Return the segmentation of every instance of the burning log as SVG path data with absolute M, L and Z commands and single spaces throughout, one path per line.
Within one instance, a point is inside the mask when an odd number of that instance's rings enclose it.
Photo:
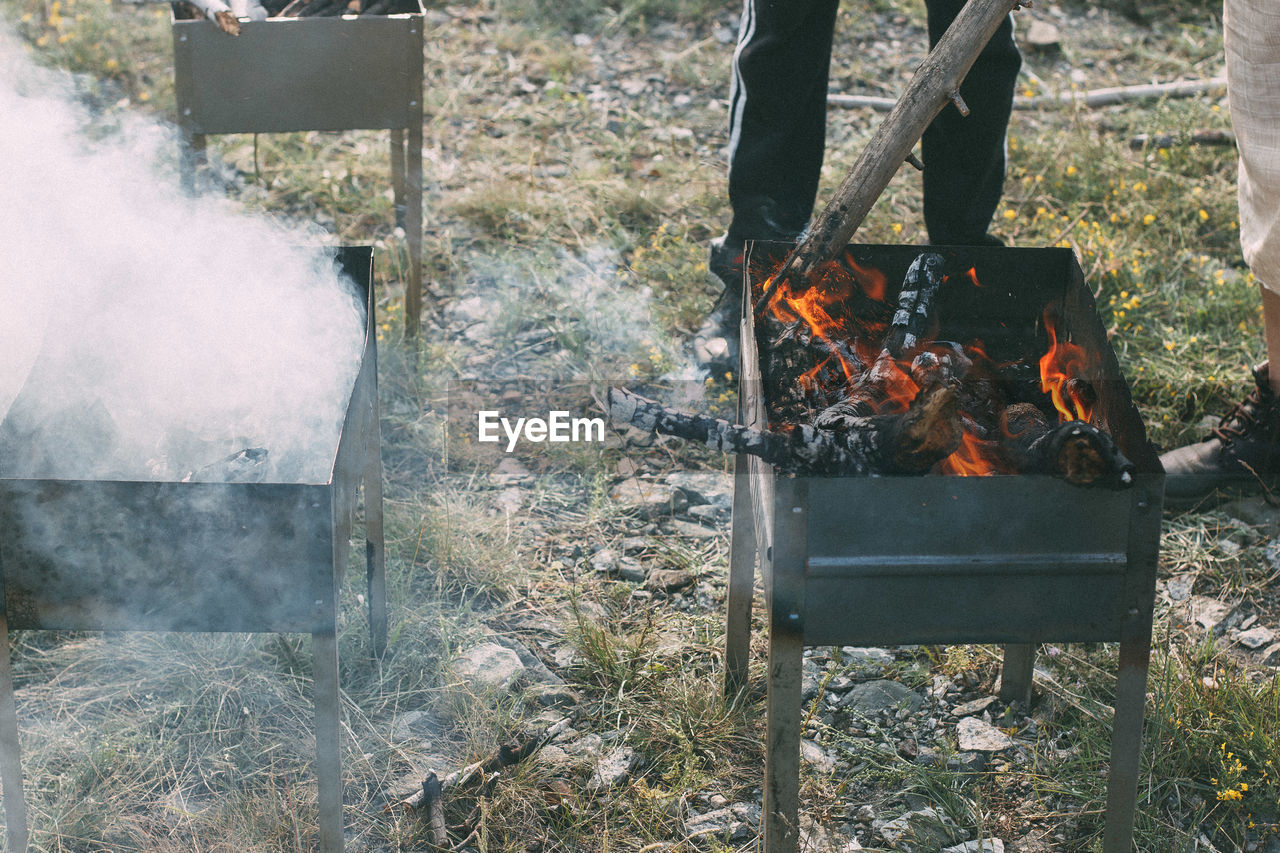
M 928 336 L 933 322 L 933 306 L 936 294 L 944 280 L 943 269 L 946 262 L 941 255 L 934 253 L 923 253 L 914 260 L 908 269 L 899 296 L 898 307 L 884 342 L 884 349 L 895 358 L 901 358 L 915 351 Z
M 701 443 L 723 452 L 754 455 L 785 471 L 844 476 L 869 476 L 898 473 L 922 474 L 957 448 L 962 438 L 954 391 L 942 386 L 919 395 L 906 413 L 847 418 L 840 431 L 804 424 L 791 427 L 787 432 L 773 432 L 732 424 L 725 420 L 674 410 L 624 389 L 609 388 L 607 402 L 612 421 Z
M 1039 408 L 1029 403 L 1017 403 L 1007 408 L 1001 416 L 1001 452 L 1019 470 L 1028 473 L 1044 473 L 1060 477 L 1073 485 L 1125 487 L 1132 484 L 1135 468 L 1106 433 L 1089 423 L 1074 420 L 1052 427 Z

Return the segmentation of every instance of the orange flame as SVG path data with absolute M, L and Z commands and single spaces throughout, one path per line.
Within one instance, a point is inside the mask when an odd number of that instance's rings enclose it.
M 1041 390 L 1050 395 L 1062 421 L 1077 420 L 1090 421 L 1093 408 L 1085 402 L 1078 393 L 1073 393 L 1070 380 L 1081 379 L 1089 373 L 1089 361 L 1086 351 L 1081 347 L 1066 341 L 1060 341 L 1056 324 L 1057 314 L 1054 306 L 1049 306 L 1044 312 L 1044 321 L 1050 340 L 1050 348 L 1040 360 Z
M 988 476 L 1004 472 L 1003 467 L 998 461 L 998 457 L 990 442 L 985 442 L 969 430 L 964 431 L 960 447 L 938 465 L 938 472 L 952 476 Z
M 846 255 L 845 263 L 853 272 L 856 281 L 867 297 L 875 301 L 884 301 L 887 288 L 887 278 L 882 272 L 874 268 L 860 266 L 852 259 L 851 255 Z

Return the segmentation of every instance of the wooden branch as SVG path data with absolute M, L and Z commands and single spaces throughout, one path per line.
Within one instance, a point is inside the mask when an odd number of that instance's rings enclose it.
M 912 78 L 904 94 L 864 148 L 853 167 L 799 246 L 789 255 L 770 290 L 785 282 L 797 293 L 807 288 L 809 275 L 843 249 L 935 116 L 948 104 L 976 59 L 1010 11 L 1022 4 L 1013 0 L 969 0 Z M 757 315 L 769 299 L 763 297 L 756 307 Z
M 611 421 L 703 443 L 722 452 L 754 455 L 785 471 L 832 476 L 867 476 L 923 473 L 958 447 L 962 437 L 954 391 L 943 386 L 918 395 L 907 413 L 848 418 L 840 424 L 841 431 L 820 429 L 808 424 L 795 425 L 786 432 L 771 432 L 729 423 L 725 420 L 674 410 L 624 389 L 610 388 L 606 397 Z
M 427 809 L 432 832 L 432 843 L 437 847 L 444 848 L 448 843 L 448 839 L 443 808 L 443 787 L 436 773 L 430 772 L 421 787 L 425 808 Z
M 1234 133 L 1229 130 L 1208 129 L 1195 131 L 1188 135 L 1176 135 L 1168 133 L 1142 134 L 1129 138 L 1129 147 L 1133 150 L 1141 150 L 1147 148 L 1171 148 L 1175 146 L 1234 146 L 1236 142 Z
M 571 724 L 571 719 L 562 719 L 536 736 L 523 736 L 502 745 L 486 758 L 463 767 L 439 780 L 439 798 L 443 803 L 443 798 L 451 793 L 484 781 L 487 776 L 526 759 L 544 745 L 568 729 Z M 434 785 L 427 785 L 436 774 L 432 771 L 418 789 L 395 804 L 390 804 L 384 808 L 384 813 L 391 813 L 397 806 L 404 811 L 413 811 L 430 804 L 429 790 L 434 791 Z
M 1225 77 L 1216 77 L 1207 79 L 1160 84 L 1151 84 L 1111 87 L 1081 92 L 1073 92 L 1028 97 L 1018 96 L 1013 99 L 1013 108 L 1027 110 L 1066 106 L 1093 108 L 1124 103 L 1129 101 L 1153 98 L 1189 97 L 1224 90 L 1226 83 Z M 880 111 L 891 111 L 898 102 L 890 97 L 837 94 L 828 94 L 827 106 L 852 109 L 868 108 Z

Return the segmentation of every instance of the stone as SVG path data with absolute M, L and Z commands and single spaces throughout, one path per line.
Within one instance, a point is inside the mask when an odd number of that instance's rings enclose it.
M 1170 602 L 1175 603 L 1187 600 L 1191 596 L 1196 578 L 1195 574 L 1180 574 L 1172 577 L 1160 583 L 1160 589 L 1162 596 Z
M 997 697 L 993 696 L 988 696 L 977 699 L 958 705 L 952 709 L 951 713 L 958 717 L 963 717 L 978 714 L 985 710 L 996 701 Z
M 1242 631 L 1236 638 L 1239 643 L 1252 650 L 1258 649 L 1276 640 L 1276 632 L 1264 626 L 1256 626 L 1246 631 Z
M 1191 622 L 1213 636 L 1221 636 L 1238 623 L 1242 617 L 1237 607 L 1208 596 L 1192 596 L 1188 603 L 1188 614 Z
M 846 694 L 843 705 L 851 711 L 870 717 L 874 717 L 886 712 L 893 713 L 900 707 L 910 708 L 912 712 L 919 710 L 925 699 L 899 682 L 882 679 L 863 683 L 856 686 Z
M 494 506 L 505 515 L 512 515 L 519 511 L 524 502 L 524 490 L 517 487 L 511 486 L 501 490 L 494 500 Z
M 861 668 L 880 668 L 891 664 L 895 661 L 892 652 L 884 648 L 844 646 L 840 648 L 841 657 L 843 662 L 851 666 Z
M 588 789 L 592 791 L 606 791 L 626 782 L 637 762 L 637 756 L 632 747 L 623 744 L 600 757 L 587 784 Z
M 477 644 L 464 652 L 453 663 L 453 673 L 472 689 L 479 692 L 490 691 L 506 691 L 525 674 L 525 667 L 516 653 L 500 644 L 492 642 Z
M 759 805 L 748 803 L 735 803 L 728 806 L 688 818 L 685 824 L 685 836 L 699 846 L 708 846 L 715 842 L 728 843 L 738 843 L 753 837 L 760 824 L 761 809 Z
M 634 583 L 641 583 L 645 581 L 648 573 L 640 561 L 632 557 L 621 557 L 617 564 L 617 575 L 623 580 Z
M 508 486 L 531 481 L 533 477 L 532 472 L 513 456 L 504 456 L 489 475 L 490 480 L 497 486 Z
M 976 773 L 983 772 L 987 765 L 987 757 L 985 753 L 979 752 L 961 752 L 947 760 L 947 768 L 954 771 L 969 773 Z
M 619 556 L 613 549 L 605 548 L 598 551 L 589 558 L 589 564 L 594 571 L 603 574 L 610 575 L 616 573 L 619 562 Z
M 686 512 L 692 518 L 704 525 L 716 526 L 732 520 L 732 511 L 714 504 L 690 506 Z
M 720 530 L 698 523 L 691 522 L 680 519 L 673 519 L 668 522 L 670 534 L 686 538 L 703 540 L 716 538 L 722 535 Z M 698 506 L 691 509 L 699 509 Z
M 659 591 L 669 593 L 675 592 L 690 586 L 696 581 L 696 577 L 692 572 L 678 569 L 661 569 L 650 572 L 645 583 L 645 588 L 655 592 Z
M 650 519 L 673 515 L 684 510 L 689 503 L 683 492 L 672 486 L 632 477 L 614 486 L 609 496 L 624 509 L 641 517 Z
M 972 840 L 943 849 L 941 853 L 1005 853 L 1004 841 L 997 839 L 983 839 L 982 841 Z
M 965 717 L 957 724 L 957 738 L 959 750 L 963 752 L 998 752 L 1015 746 L 1013 739 L 996 727 L 977 717 Z
M 836 769 L 836 758 L 825 750 L 817 743 L 808 739 L 801 739 L 800 752 L 802 761 L 812 766 L 815 770 L 824 775 L 831 775 Z
M 1061 42 L 1061 34 L 1057 26 L 1047 21 L 1038 19 L 1032 21 L 1023 40 L 1029 46 L 1043 50 L 1049 50 L 1059 47 Z
M 392 722 L 391 739 L 395 742 L 405 742 L 419 739 L 431 730 L 431 718 L 425 711 L 414 710 L 400 715 Z
M 673 471 L 665 476 L 664 481 L 684 493 L 690 506 L 703 505 L 715 505 L 731 510 L 733 485 L 731 475 L 723 472 L 705 470 L 691 471 Z
M 968 833 L 959 827 L 950 817 L 929 807 L 910 811 L 895 819 L 872 827 L 889 846 L 904 853 L 926 853 L 939 850 L 943 846 L 963 841 Z
M 1263 664 L 1273 666 L 1280 666 L 1280 641 L 1266 648 L 1260 655 Z

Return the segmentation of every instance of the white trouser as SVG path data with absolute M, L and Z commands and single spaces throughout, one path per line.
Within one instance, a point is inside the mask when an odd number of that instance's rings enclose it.
M 1280 293 L 1280 3 L 1275 0 L 1224 0 L 1224 35 L 1230 110 L 1239 152 L 1238 200 L 1241 241 L 1244 257 L 1254 274 L 1267 288 Z

